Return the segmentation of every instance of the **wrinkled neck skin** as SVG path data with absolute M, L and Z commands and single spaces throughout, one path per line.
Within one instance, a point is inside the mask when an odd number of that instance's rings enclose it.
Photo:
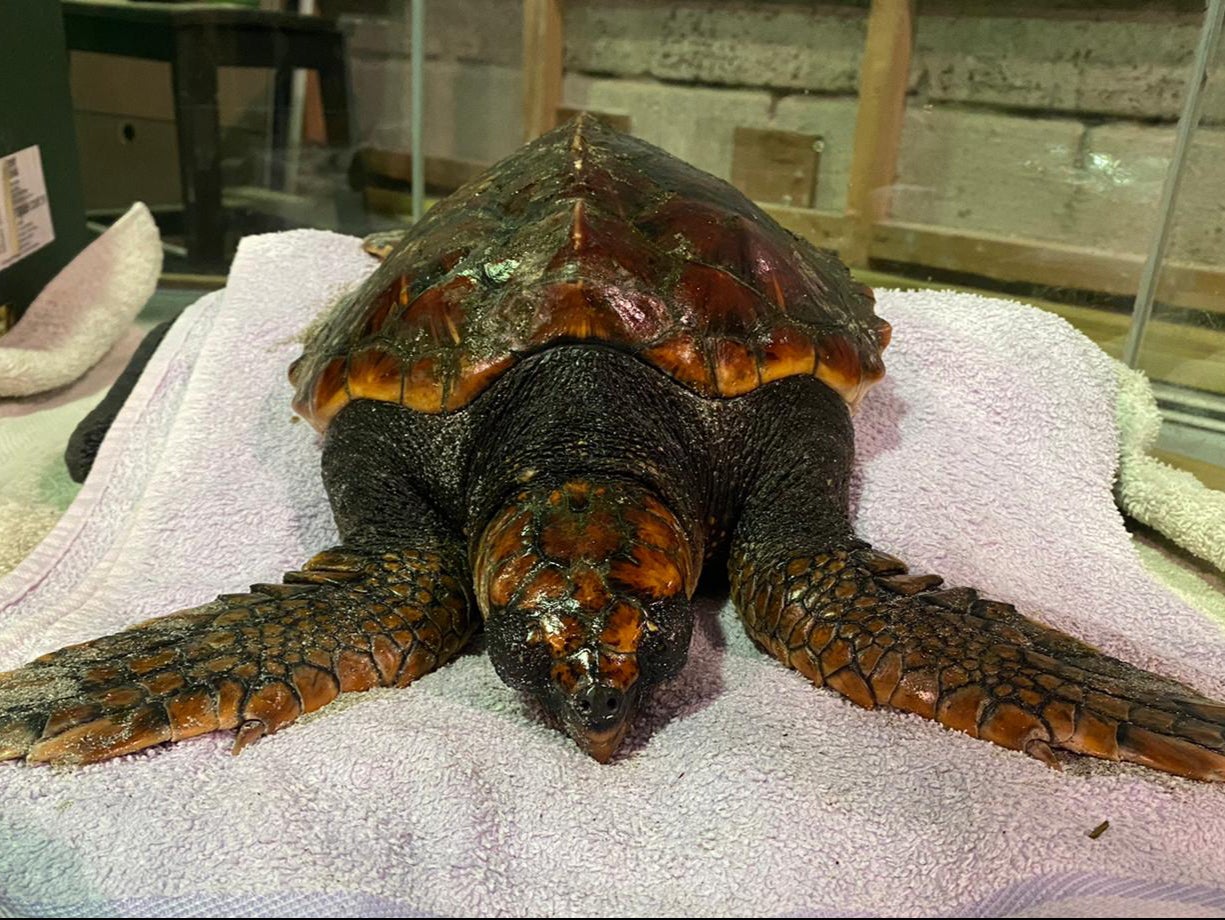
M 381 533 L 405 531 L 393 507 L 349 507 L 338 485 L 351 476 L 329 475 L 329 468 L 361 461 L 375 474 L 430 497 L 439 516 L 464 534 L 476 599 L 485 621 L 488 648 L 494 668 L 508 685 L 533 695 L 581 748 L 601 762 L 611 759 L 651 687 L 679 673 L 687 654 L 694 619 L 689 602 L 705 562 L 723 565 L 731 532 L 745 503 L 765 502 L 787 476 L 788 462 L 828 466 L 830 519 L 818 525 L 844 528 L 852 439 L 846 405 L 822 383 L 810 378 L 786 378 L 732 400 L 698 397 L 653 367 L 609 348 L 582 344 L 553 348 L 522 361 L 465 410 L 445 416 L 415 414 L 392 404 L 358 401 L 343 409 L 328 433 L 323 469 L 339 527 L 346 542 L 379 542 Z M 802 454 L 784 463 L 796 424 L 814 433 Z M 360 459 L 345 449 L 346 440 L 377 425 L 378 449 L 365 436 Z

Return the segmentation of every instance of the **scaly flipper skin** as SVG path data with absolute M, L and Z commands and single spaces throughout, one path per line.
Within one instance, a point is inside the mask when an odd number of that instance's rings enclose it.
M 914 713 L 1057 766 L 1056 750 L 1133 762 L 1196 779 L 1225 781 L 1225 707 L 1181 684 L 1103 654 L 1072 637 L 1025 618 L 1010 605 L 982 598 L 971 588 L 941 589 L 938 575 L 911 575 L 901 561 L 855 538 L 847 519 L 852 434 L 846 408 L 829 393 L 798 382 L 781 382 L 769 391 L 763 388 L 758 417 L 770 419 L 759 431 L 771 458 L 751 484 L 731 548 L 729 570 L 733 599 L 753 641 L 781 662 L 865 708 L 887 707 Z
M 973 589 L 936 590 L 939 578 L 909 575 L 897 560 L 860 543 L 773 563 L 743 551 L 732 560 L 733 596 L 751 638 L 767 652 L 814 681 L 867 708 L 886 707 L 912 712 L 952 728 L 1057 765 L 1055 749 L 1130 762 L 1197 779 L 1225 781 L 1225 706 L 1204 698 L 1187 687 L 1104 655 L 1066 635 L 1024 618 L 1010 605 L 980 598 Z
M 339 693 L 381 686 L 403 686 L 451 660 L 470 638 L 476 624 L 465 587 L 449 573 L 456 564 L 439 553 L 401 550 L 353 552 L 342 548 L 318 554 L 300 571 L 287 574 L 283 585 L 255 585 L 249 594 L 224 595 L 210 604 L 144 623 L 126 631 L 56 651 L 0 677 L 0 758 L 56 763 L 88 763 L 223 729 L 238 729 L 234 752 L 332 701 Z

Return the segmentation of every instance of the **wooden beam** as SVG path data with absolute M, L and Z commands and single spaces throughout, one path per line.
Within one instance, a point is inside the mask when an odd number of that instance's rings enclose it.
M 1144 261 L 1144 257 L 1059 243 L 885 220 L 873 228 L 869 249 L 871 259 L 911 264 L 1005 281 L 1095 291 L 1124 296 L 1135 296 Z M 1162 304 L 1225 314 L 1225 269 L 1205 264 L 1169 260 L 1164 264 L 1157 299 Z
M 913 43 L 915 15 L 914 0 L 872 0 L 860 73 L 858 109 L 847 196 L 847 215 L 851 221 L 851 233 L 842 257 L 852 265 L 866 265 L 872 224 L 889 216 L 891 189 L 896 177 Z
M 924 267 L 1000 281 L 1106 293 L 1126 297 L 1134 296 L 1145 257 L 1048 241 L 888 220 L 874 224 L 869 240 L 868 259 Z M 1205 263 L 1166 260 L 1157 299 L 1162 305 L 1225 314 L 1225 268 Z M 850 215 L 768 204 L 761 208 L 779 223 L 817 245 L 837 250 L 844 257 L 856 227 Z
M 562 102 L 562 88 L 564 45 L 564 28 L 562 0 L 523 0 L 523 79 L 525 140 L 530 140 L 552 129 L 556 124 L 557 112 Z
M 849 217 L 843 213 L 781 205 L 762 203 L 758 206 L 782 226 L 819 247 L 835 250 L 841 254 L 846 247 L 850 223 Z

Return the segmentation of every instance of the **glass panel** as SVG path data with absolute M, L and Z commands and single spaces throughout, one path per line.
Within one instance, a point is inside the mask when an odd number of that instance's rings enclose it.
M 858 74 L 866 30 L 866 4 L 771 2 L 751 5 L 708 2 L 682 4 L 572 0 L 566 3 L 566 66 L 564 107 L 600 113 L 697 167 L 734 182 L 760 201 L 841 212 L 844 206 L 855 127 Z
M 1201 117 L 1190 140 L 1178 198 L 1174 201 L 1169 245 L 1158 277 L 1157 295 L 1140 352 L 1138 365 L 1156 380 L 1165 381 L 1178 389 L 1162 390 L 1161 394 L 1184 420 L 1225 430 L 1225 43 L 1218 41 L 1204 86 Z M 1167 151 L 1173 147 L 1173 126 L 1150 129 L 1152 146 Z
M 1152 235 L 1172 138 L 1203 16 L 1196 4 L 1173 3 L 1142 9 L 1135 3 L 1071 4 L 1057 0 L 984 4 L 961 0 L 915 5 L 913 43 L 896 158 L 880 157 L 893 181 L 880 182 L 867 198 L 878 219 L 860 251 L 844 218 L 854 160 L 874 157 L 891 141 L 886 128 L 862 151 L 855 150 L 861 71 L 869 29 L 868 3 L 666 3 L 572 0 L 566 4 L 565 108 L 594 110 L 702 168 L 732 181 L 796 230 L 839 250 L 871 284 L 964 287 L 1023 299 L 1063 315 L 1115 357 L 1122 355 L 1140 272 Z M 1157 380 L 1181 380 L 1172 366 L 1153 367 Z M 1206 212 L 1221 198 L 1206 190 L 1199 207 Z
M 876 280 L 887 285 L 895 277 L 1001 293 L 1061 314 L 1115 357 L 1122 355 L 1140 270 L 1153 229 L 1172 135 L 1202 16 L 1173 7 L 1138 15 L 1134 4 L 980 4 L 949 2 L 919 7 L 907 104 L 890 210 L 870 252 L 871 267 L 888 273 Z
M 245 234 L 297 227 L 319 227 L 358 235 L 403 223 L 411 212 L 410 0 L 252 0 L 246 3 L 172 4 L 66 2 L 73 96 L 86 205 L 97 230 L 139 199 L 152 206 L 168 246 L 167 271 L 223 275 L 239 239 Z M 426 4 L 425 181 L 431 194 L 446 194 L 480 168 L 509 153 L 522 142 L 521 5 L 497 0 L 430 0 Z M 168 63 L 150 25 L 159 16 L 187 37 Z M 277 81 L 277 65 L 310 65 L 292 73 Z M 208 103 L 214 73 L 217 85 L 215 114 Z M 185 196 L 184 180 L 195 187 Z
M 427 0 L 425 9 L 424 118 L 424 168 L 428 204 L 523 144 L 522 110 L 522 5 L 501 0 Z M 339 21 L 348 36 L 357 124 L 357 162 L 361 168 L 362 195 L 373 225 L 380 227 L 410 219 L 410 177 L 411 123 L 409 33 L 409 0 L 385 0 L 381 3 L 345 1 Z

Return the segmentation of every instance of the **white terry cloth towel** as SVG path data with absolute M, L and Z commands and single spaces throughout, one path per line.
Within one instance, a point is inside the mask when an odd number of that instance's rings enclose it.
M 607 766 L 589 759 L 498 680 L 485 656 L 469 654 L 407 689 L 351 695 L 233 757 L 230 737 L 216 734 L 75 770 L 0 764 L 0 911 L 18 914 L 467 915 L 1209 915 L 1225 910 L 1225 786 L 1196 783 L 1135 767 L 1082 760 L 1062 771 L 905 714 L 861 710 L 755 651 L 727 605 L 703 603 L 684 675 L 655 693 L 626 749 Z M 1110 360 L 1060 319 L 1012 303 L 951 293 L 880 291 L 879 312 L 895 325 L 889 376 L 865 401 L 856 421 L 859 446 L 854 502 L 859 531 L 878 546 L 957 584 L 971 584 L 1119 655 L 1225 697 L 1225 636 L 1155 584 L 1138 563 L 1110 494 L 1117 455 L 1114 372 Z M 199 301 L 174 326 L 121 413 L 81 494 L 52 535 L 0 585 L 0 667 L 261 581 L 274 581 L 336 537 L 319 480 L 317 435 L 291 416 L 285 368 L 299 350 L 294 337 L 328 301 L 373 269 L 356 240 L 310 230 L 246 239 L 225 292 Z
M 1153 528 L 1186 550 L 1225 572 L 1225 492 L 1208 488 L 1189 472 L 1172 467 L 1150 454 L 1157 441 L 1162 419 L 1152 389 L 1143 373 L 1118 363 L 1119 393 L 1117 416 L 1121 437 L 1121 459 L 1117 489 L 1119 500 L 1128 514 Z
M 110 350 L 153 294 L 162 267 L 163 255 L 159 231 L 147 206 L 138 202 L 78 255 L 39 293 L 16 326 L 0 339 L 0 397 L 26 396 L 66 385 L 80 377 Z

